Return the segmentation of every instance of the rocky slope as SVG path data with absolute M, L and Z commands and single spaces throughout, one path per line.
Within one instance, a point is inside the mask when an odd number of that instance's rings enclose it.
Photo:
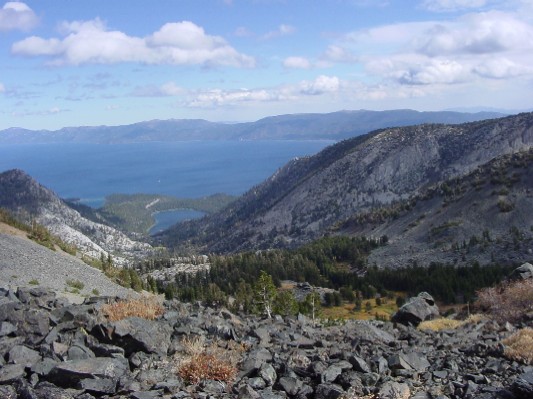
M 100 271 L 89 266 L 74 256 L 59 251 L 55 252 L 26 238 L 22 234 L 16 235 L 14 229 L 4 229 L 0 227 L 0 288 L 35 287 L 40 287 L 57 292 L 63 296 L 74 297 L 76 301 L 83 301 L 83 296 L 91 296 L 96 292 L 102 295 L 108 295 L 126 297 L 132 297 L 138 295 L 132 290 L 123 288 L 109 279 Z M 84 286 L 78 285 L 75 291 L 74 282 L 81 282 Z M 11 230 L 8 235 L 1 232 L 6 230 Z M 72 294 L 73 290 L 78 294 Z
M 420 331 L 412 327 L 388 322 L 352 322 L 330 327 L 314 325 L 307 317 L 263 319 L 235 315 L 226 310 L 175 302 L 165 302 L 163 315 L 153 321 L 132 317 L 117 321 L 107 321 L 103 307 L 110 298 L 91 298 L 81 305 L 72 305 L 43 289 L 21 289 L 14 291 L 0 289 L 0 397 L 8 399 L 22 398 L 107 399 L 197 398 L 285 399 L 290 398 L 328 399 L 345 398 L 386 399 L 525 399 L 533 396 L 533 367 L 505 356 L 502 340 L 515 330 L 515 326 L 486 321 L 440 332 Z M 207 346 L 209 364 L 200 363 Z M 230 369 L 236 363 L 236 375 L 220 373 Z
M 108 143 L 124 143 L 158 141 L 220 140 L 318 140 L 323 139 L 336 140 L 363 134 L 371 130 L 391 126 L 403 126 L 422 123 L 460 123 L 504 116 L 494 112 L 466 113 L 445 111 L 441 112 L 419 112 L 411 110 L 372 111 L 364 110 L 357 111 L 342 111 L 325 114 L 292 114 L 269 117 L 253 122 L 231 124 L 210 122 L 205 120 L 156 120 L 121 126 L 68 127 L 55 131 L 35 131 L 18 128 L 12 128 L 0 131 L 0 143 L 42 143 L 65 142 Z
M 389 128 L 341 142 L 324 150 L 315 156 L 292 161 L 262 184 L 253 188 L 238 200 L 217 214 L 205 219 L 180 225 L 161 237 L 162 241 L 171 245 L 187 243 L 210 250 L 223 252 L 277 246 L 298 245 L 325 234 L 334 226 L 352 217 L 358 213 L 418 195 L 428 187 L 456 177 L 461 177 L 499 156 L 529 149 L 533 143 L 533 112 L 499 119 L 456 125 L 423 125 L 400 128 Z
M 476 262 L 483 264 L 495 262 L 502 264 L 514 264 L 531 260 L 533 252 L 533 163 L 533 149 L 496 158 L 465 176 L 435 185 L 408 200 L 375 208 L 368 212 L 360 213 L 330 230 L 332 234 L 362 235 L 389 238 L 386 246 L 379 247 L 371 253 L 368 262 L 381 267 L 397 267 L 401 265 L 427 265 L 433 262 L 461 265 Z
M 104 224 L 95 222 L 82 217 L 80 213 L 71 208 L 53 192 L 41 185 L 21 170 L 11 170 L 0 174 L 0 207 L 7 209 L 27 221 L 34 220 L 48 228 L 52 233 L 58 236 L 66 242 L 76 245 L 82 253 L 92 257 L 98 259 L 102 253 L 112 255 L 117 264 L 125 264 L 129 258 L 143 257 L 153 249 L 149 244 L 133 241 L 123 233 Z

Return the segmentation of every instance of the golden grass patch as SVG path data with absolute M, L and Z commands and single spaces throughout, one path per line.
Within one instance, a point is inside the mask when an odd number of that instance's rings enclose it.
M 455 329 L 465 324 L 476 324 L 487 318 L 483 315 L 479 314 L 474 314 L 469 316 L 464 320 L 460 320 L 445 318 L 440 318 L 421 322 L 418 326 L 418 330 L 430 330 L 434 331 L 449 330 Z
M 216 342 L 206 345 L 203 337 L 186 337 L 181 341 L 183 349 L 181 353 L 177 353 L 174 357 L 174 362 L 176 366 L 176 373 L 188 383 L 195 384 L 205 380 L 212 380 L 224 383 L 230 383 L 235 379 L 238 370 L 237 366 L 245 350 L 243 346 L 238 344 L 233 341 L 224 342 L 219 345 Z
M 502 341 L 504 348 L 504 354 L 507 358 L 521 362 L 529 365 L 533 365 L 533 328 L 526 327 L 526 328 L 521 329 Z
M 118 321 L 130 317 L 139 317 L 151 320 L 153 320 L 164 313 L 164 308 L 160 302 L 156 297 L 145 297 L 137 299 L 130 299 L 109 304 L 102 305 L 102 311 L 110 321 Z

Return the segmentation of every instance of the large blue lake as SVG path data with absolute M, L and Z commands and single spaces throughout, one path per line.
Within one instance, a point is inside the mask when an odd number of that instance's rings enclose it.
M 62 198 L 79 198 L 83 203 L 96 207 L 101 206 L 106 195 L 114 193 L 150 193 L 192 198 L 218 193 L 238 195 L 264 180 L 292 158 L 314 154 L 334 142 L 328 141 L 248 141 L 238 142 L 216 141 L 206 142 L 189 142 L 118 144 L 0 144 L 0 172 L 14 168 L 22 169 L 42 184 L 52 189 Z

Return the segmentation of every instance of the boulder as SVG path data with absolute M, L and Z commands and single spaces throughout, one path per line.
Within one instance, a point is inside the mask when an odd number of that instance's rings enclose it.
M 407 302 L 392 316 L 391 321 L 407 325 L 411 324 L 416 326 L 423 321 L 432 319 L 439 316 L 439 310 L 432 296 L 426 292 L 422 292 L 416 297 L 409 298 Z
M 53 368 L 47 377 L 53 383 L 63 387 L 77 387 L 85 379 L 110 379 L 116 381 L 130 370 L 126 359 L 104 358 L 91 358 L 60 363 Z
M 533 398 L 533 371 L 521 374 L 513 383 L 512 389 L 517 398 L 522 399 L 529 399 Z
M 124 349 L 127 357 L 135 352 L 142 351 L 148 353 L 154 353 L 162 355 L 166 355 L 170 344 L 170 340 L 172 332 L 172 327 L 162 322 L 156 321 L 152 321 L 137 317 L 132 317 L 123 320 L 97 325 L 91 330 L 91 334 L 98 338 L 101 342 L 118 346 Z
M 30 367 L 36 363 L 41 360 L 41 356 L 38 352 L 31 349 L 23 345 L 16 345 L 8 352 L 9 363 L 14 364 L 21 364 L 26 367 Z
M 389 381 L 384 384 L 379 391 L 379 395 L 378 395 L 380 399 L 410 399 L 410 390 L 408 385 L 404 383 L 400 383 L 392 381 Z
M 533 279 L 533 265 L 529 263 L 526 262 L 517 268 L 511 273 L 510 278 L 512 280 L 518 280 Z

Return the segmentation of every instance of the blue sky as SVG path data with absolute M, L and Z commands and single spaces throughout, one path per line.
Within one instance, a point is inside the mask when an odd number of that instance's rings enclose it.
M 434 110 L 483 107 L 513 110 L 532 109 L 533 103 L 533 0 L 323 0 L 160 0 L 156 1 L 122 0 L 73 1 L 69 0 L 29 0 L 0 3 L 0 129 L 17 126 L 33 129 L 56 129 L 67 126 L 127 124 L 150 119 L 199 118 L 215 121 L 250 121 L 271 115 L 308 112 L 329 112 L 344 109 L 399 109 Z

